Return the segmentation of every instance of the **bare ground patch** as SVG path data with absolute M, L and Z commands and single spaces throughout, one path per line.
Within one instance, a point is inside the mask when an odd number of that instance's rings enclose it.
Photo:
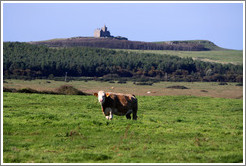
M 86 93 L 91 94 L 100 90 L 111 92 L 127 93 L 131 93 L 140 96 L 175 96 L 179 95 L 198 96 L 203 96 L 223 98 L 227 98 L 242 99 L 243 97 L 243 86 L 237 86 L 236 87 L 237 83 L 226 83 L 229 85 L 220 85 L 216 82 L 196 82 L 192 83 L 188 82 L 165 82 L 155 83 L 152 85 L 136 85 L 132 82 L 128 82 L 125 84 L 111 83 L 107 82 L 93 81 L 83 82 L 85 81 L 74 81 L 66 83 L 62 81 L 50 81 L 47 84 L 47 80 L 35 80 L 31 81 L 15 80 L 7 80 L 3 87 L 19 89 L 26 88 L 31 88 L 40 91 L 52 91 L 63 85 L 70 85 L 81 91 Z M 179 89 L 167 88 L 171 86 L 184 86 L 189 89 Z

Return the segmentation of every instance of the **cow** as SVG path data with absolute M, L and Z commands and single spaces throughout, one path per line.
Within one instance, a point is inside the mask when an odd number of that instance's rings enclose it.
M 137 120 L 137 116 L 138 104 L 137 98 L 132 94 L 125 94 L 108 92 L 106 93 L 103 91 L 99 91 L 98 93 L 94 93 L 94 96 L 98 97 L 98 100 L 101 105 L 102 111 L 107 120 L 112 120 L 113 118 L 113 114 L 121 116 L 123 116 L 125 115 L 127 119 L 131 119 L 131 112 L 133 115 L 133 120 Z

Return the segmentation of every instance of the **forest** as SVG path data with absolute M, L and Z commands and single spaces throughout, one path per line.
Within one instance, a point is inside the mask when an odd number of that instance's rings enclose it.
M 68 76 L 75 77 L 105 77 L 109 76 L 135 78 L 152 78 L 157 80 L 174 81 L 186 81 L 190 82 L 195 81 L 206 81 L 229 82 L 243 82 L 243 65 L 223 64 L 198 61 L 191 58 L 181 58 L 177 56 L 162 55 L 147 53 L 130 52 L 122 50 L 118 51 L 110 49 L 96 48 L 80 47 L 51 48 L 44 45 L 35 45 L 19 42 L 3 42 L 3 64 L 4 78 L 44 78 L 63 77 L 66 72 Z

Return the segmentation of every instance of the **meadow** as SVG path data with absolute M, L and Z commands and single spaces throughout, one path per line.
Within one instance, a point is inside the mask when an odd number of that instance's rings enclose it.
M 129 49 L 126 51 L 130 52 L 149 53 L 159 54 L 166 55 L 170 55 L 182 57 L 182 58 L 189 57 L 193 58 L 195 60 L 199 60 L 207 62 L 212 62 L 226 64 L 230 63 L 238 65 L 242 65 L 243 63 L 243 51 L 241 50 L 226 50 L 228 49 L 221 50 L 203 51 L 181 51 L 163 50 L 131 50 Z
M 62 95 L 34 94 L 12 93 L 3 92 L 3 162 L 6 163 L 243 163 L 243 99 L 232 99 L 205 97 L 185 96 L 138 96 L 139 108 L 137 121 L 129 120 L 121 116 L 115 116 L 112 121 L 106 120 L 101 111 L 101 109 L 96 97 L 92 96 Z

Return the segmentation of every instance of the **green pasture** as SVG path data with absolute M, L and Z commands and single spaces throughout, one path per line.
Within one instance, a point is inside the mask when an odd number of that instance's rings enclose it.
M 243 63 L 243 51 L 241 50 L 223 50 L 205 51 L 181 51 L 163 50 L 128 50 L 126 51 L 130 51 L 142 53 L 151 53 L 169 55 L 178 56 L 183 58 L 188 57 L 190 57 L 198 60 L 211 62 L 222 63 L 230 63 L 240 65 L 244 64 Z
M 182 96 L 138 96 L 139 106 L 138 121 L 128 120 L 123 116 L 115 116 L 112 121 L 107 120 L 103 115 L 99 104 L 97 100 L 94 96 L 81 96 L 33 94 L 9 93 L 3 93 L 3 162 L 8 163 L 120 163 L 243 163 L 243 100 L 204 97 Z

